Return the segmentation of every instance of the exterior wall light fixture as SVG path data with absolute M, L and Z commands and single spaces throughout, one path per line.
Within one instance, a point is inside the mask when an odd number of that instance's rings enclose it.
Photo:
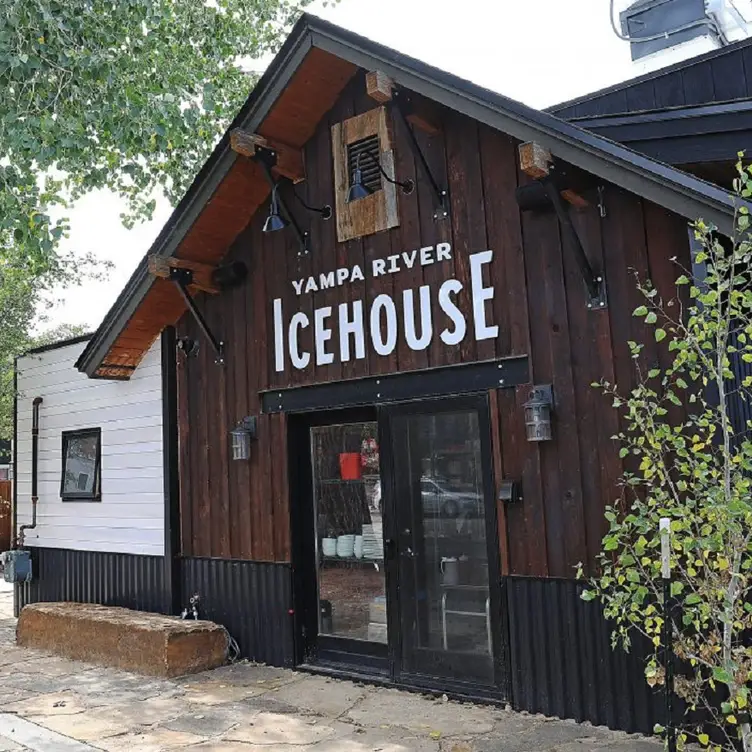
M 553 403 L 552 385 L 535 385 L 531 391 L 529 400 L 524 404 L 526 433 L 527 440 L 531 442 L 538 442 L 552 440 L 551 414 Z
M 384 170 L 378 157 L 369 151 L 361 151 L 357 156 L 351 178 L 351 182 L 347 198 L 348 203 L 364 198 L 372 193 L 372 190 L 364 184 L 362 170 L 360 166 L 361 159 L 363 155 L 367 156 L 377 167 L 384 179 L 391 183 L 400 187 L 404 193 L 408 195 L 412 193 L 415 188 L 415 183 L 411 178 L 404 181 L 399 181 L 389 176 Z
M 249 416 L 242 419 L 230 433 L 232 444 L 232 460 L 247 460 L 250 458 L 251 446 L 251 442 L 257 438 L 257 416 Z
M 269 233 L 282 230 L 289 225 L 289 221 L 282 217 L 279 210 L 278 185 L 279 184 L 275 183 L 272 190 L 269 214 L 261 230 L 265 233 Z

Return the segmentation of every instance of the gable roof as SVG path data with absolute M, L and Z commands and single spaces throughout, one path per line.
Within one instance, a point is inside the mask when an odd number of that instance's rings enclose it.
M 747 99 L 752 97 L 752 37 L 602 89 L 546 108 L 548 112 L 564 119 L 592 117 L 650 111 L 676 107 L 687 107 Z
M 237 159 L 229 144 L 229 132 L 236 126 L 301 148 L 357 70 L 381 70 L 393 79 L 396 85 L 415 92 L 521 140 L 538 142 L 551 151 L 556 157 L 690 219 L 701 216 L 725 232 L 731 231 L 734 208 L 732 199 L 720 188 L 653 160 L 545 112 L 534 109 L 310 15 L 303 15 L 164 227 L 148 253 L 218 262 L 270 191 L 261 169 L 253 161 Z M 75 365 L 92 377 L 127 378 L 161 330 L 179 319 L 185 305 L 170 282 L 149 276 L 145 256 Z

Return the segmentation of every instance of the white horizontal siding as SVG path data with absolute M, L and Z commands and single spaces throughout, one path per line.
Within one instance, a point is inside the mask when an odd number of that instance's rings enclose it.
M 31 521 L 31 436 L 32 400 L 38 396 L 43 398 L 40 413 L 37 528 L 26 532 L 26 543 L 32 546 L 156 555 L 163 555 L 164 527 L 164 504 L 162 450 L 162 411 L 160 345 L 156 341 L 129 381 L 92 380 L 77 371 L 73 365 L 86 344 L 80 343 L 21 358 L 18 362 L 17 469 L 18 526 Z M 62 463 L 62 431 L 100 427 L 102 438 L 101 502 L 61 501 L 60 494 Z

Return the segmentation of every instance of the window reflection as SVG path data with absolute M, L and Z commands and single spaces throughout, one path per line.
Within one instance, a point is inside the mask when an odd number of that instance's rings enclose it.
M 385 643 L 387 638 L 381 486 L 379 473 L 380 467 L 377 426 L 376 422 L 363 422 L 312 428 L 311 433 L 318 557 L 319 615 L 319 633 Z

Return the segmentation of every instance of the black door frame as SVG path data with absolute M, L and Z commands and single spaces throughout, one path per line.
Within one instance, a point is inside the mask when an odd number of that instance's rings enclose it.
M 481 696 L 503 700 L 509 700 L 510 662 L 508 628 L 501 572 L 497 507 L 494 477 L 490 406 L 487 392 L 474 394 L 448 395 L 440 399 L 427 399 L 381 407 L 379 411 L 379 442 L 382 447 L 393 446 L 392 415 L 428 415 L 448 412 L 477 411 L 480 437 L 481 469 L 483 483 L 491 613 L 494 681 L 493 685 L 481 685 L 470 682 L 405 672 L 401 668 L 403 651 L 399 591 L 399 556 L 392 556 L 387 564 L 387 590 L 390 643 L 390 661 L 392 665 L 392 675 L 397 683 L 430 689 L 442 689 L 464 695 Z M 396 504 L 396 481 L 391 450 L 381 453 L 384 501 L 384 537 L 398 542 Z
M 484 391 L 472 394 L 449 395 L 374 406 L 288 413 L 288 447 L 296 665 L 337 665 L 365 675 L 391 679 L 399 685 L 432 691 L 444 691 L 459 695 L 505 701 L 510 697 L 510 668 L 509 641 L 501 566 L 488 393 Z M 383 449 L 391 445 L 391 428 L 389 416 L 397 409 L 400 413 L 423 414 L 453 411 L 472 408 L 478 412 L 485 505 L 495 686 L 485 686 L 467 682 L 412 674 L 403 676 L 400 670 L 402 647 L 398 594 L 399 582 L 397 557 L 388 555 L 389 541 L 396 541 L 396 515 L 386 510 L 387 499 L 394 499 L 394 471 L 391 452 Z M 384 510 L 385 565 L 388 629 L 389 639 L 385 654 L 379 644 L 318 635 L 318 584 L 315 564 L 314 507 L 310 442 L 310 428 L 359 421 L 376 421 L 378 425 Z
M 288 438 L 290 493 L 295 647 L 295 664 L 318 664 L 345 665 L 369 674 L 384 676 L 389 674 L 388 647 L 382 644 L 319 634 L 318 571 L 316 559 L 316 542 L 312 533 L 315 529 L 313 475 L 311 456 L 310 431 L 315 427 L 362 422 L 377 422 L 378 414 L 375 407 L 359 407 L 318 412 L 290 413 L 288 419 Z

